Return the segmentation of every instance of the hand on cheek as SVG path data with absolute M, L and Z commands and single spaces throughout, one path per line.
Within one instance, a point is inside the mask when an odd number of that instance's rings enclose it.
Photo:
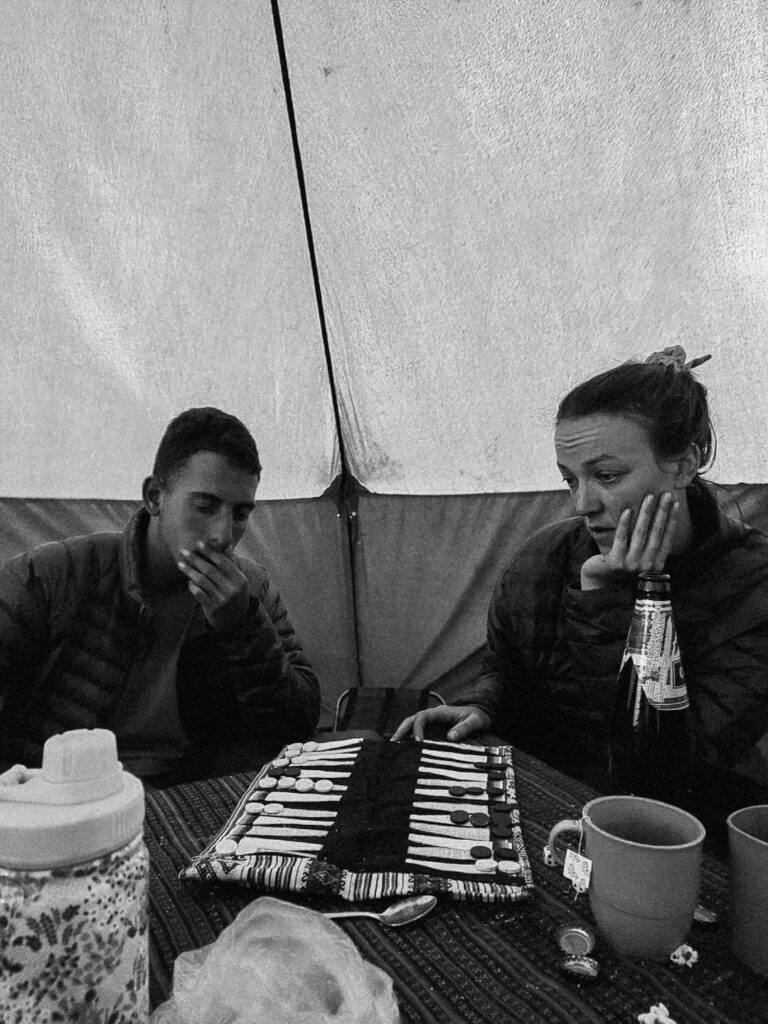
M 649 494 L 644 498 L 636 515 L 629 509 L 623 510 L 616 528 L 610 550 L 587 559 L 581 569 L 581 586 L 583 590 L 596 589 L 607 585 L 611 580 L 644 572 L 659 572 L 663 570 L 673 542 L 679 511 L 679 502 L 674 500 L 672 492 L 665 492 L 660 496 Z

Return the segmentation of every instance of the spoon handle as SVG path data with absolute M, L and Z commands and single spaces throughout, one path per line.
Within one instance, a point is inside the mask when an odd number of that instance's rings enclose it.
M 364 917 L 378 918 L 380 914 L 368 911 L 347 911 L 343 912 L 325 912 L 324 915 L 329 918 Z

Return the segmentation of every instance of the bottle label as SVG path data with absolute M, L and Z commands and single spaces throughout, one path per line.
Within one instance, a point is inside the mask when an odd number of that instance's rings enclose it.
M 669 601 L 647 601 L 642 599 L 637 601 L 622 664 L 623 669 L 628 660 L 632 660 L 639 684 L 651 707 L 659 711 L 679 711 L 689 707 L 688 693 Z M 640 707 L 640 694 L 638 690 L 633 716 L 633 725 L 637 726 Z

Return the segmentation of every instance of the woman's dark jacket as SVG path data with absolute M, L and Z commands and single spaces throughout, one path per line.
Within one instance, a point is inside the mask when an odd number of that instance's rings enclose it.
M 482 674 L 460 703 L 480 705 L 492 716 L 494 729 L 535 754 L 604 790 L 607 786 L 607 739 L 618 671 L 634 605 L 636 580 L 598 590 L 580 590 L 580 566 L 598 550 L 580 518 L 553 523 L 530 537 L 497 585 L 489 613 L 487 643 Z M 689 693 L 695 737 L 699 788 L 717 804 L 720 798 L 708 790 L 719 785 L 724 806 L 768 798 L 768 536 L 722 514 L 708 488 L 698 481 L 687 490 L 695 534 L 692 549 L 667 561 L 666 570 L 671 575 L 672 605 Z

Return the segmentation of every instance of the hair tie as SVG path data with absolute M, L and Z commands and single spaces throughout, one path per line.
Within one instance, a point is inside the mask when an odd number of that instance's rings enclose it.
M 661 351 L 652 353 L 643 361 L 648 364 L 657 363 L 666 366 L 673 366 L 677 372 L 689 371 L 702 364 L 712 358 L 711 353 L 686 362 L 686 352 L 682 346 L 677 345 L 668 347 Z

